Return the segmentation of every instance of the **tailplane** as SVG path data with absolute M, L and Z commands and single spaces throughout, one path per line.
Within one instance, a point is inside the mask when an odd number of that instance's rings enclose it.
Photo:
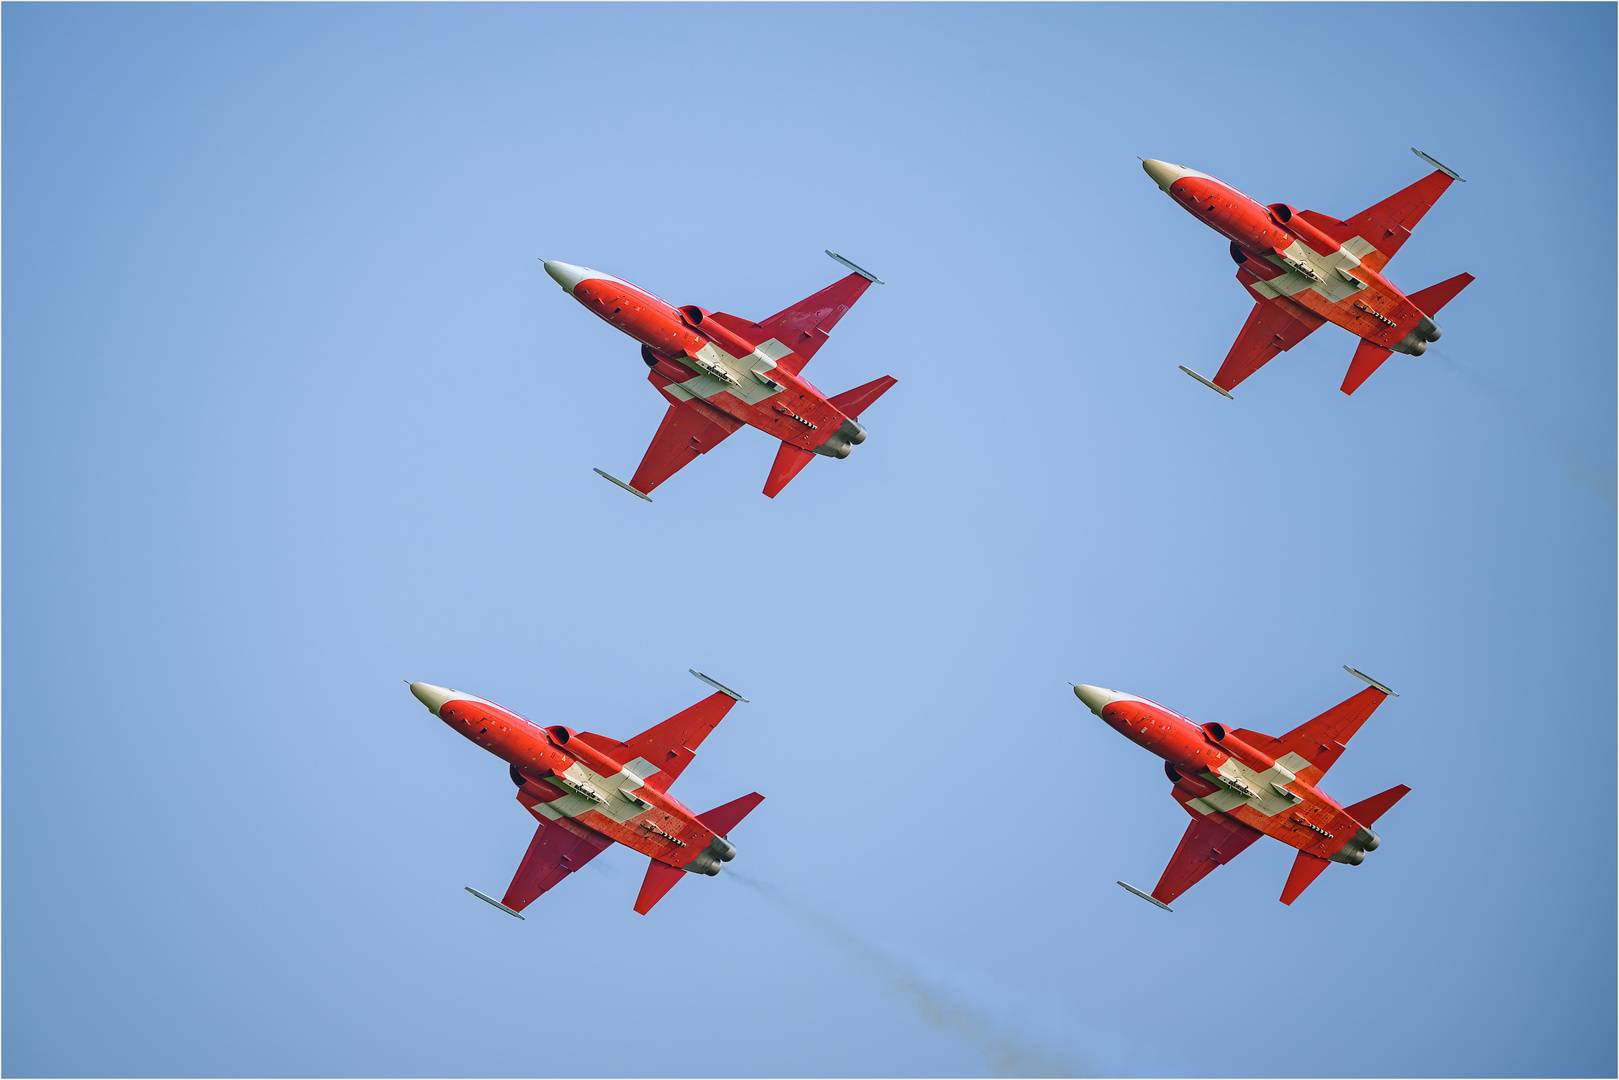
M 849 417 L 857 419 L 861 413 L 889 389 L 896 384 L 897 380 L 890 376 L 884 376 L 861 386 L 844 392 L 830 398 L 829 403 Z
M 1300 850 L 1296 858 L 1280 898 L 1281 904 L 1290 905 L 1330 864 L 1330 860 Z
M 774 498 L 797 474 L 803 470 L 816 455 L 811 452 L 782 441 L 762 492 L 768 497 Z
M 1345 812 L 1363 826 L 1369 826 L 1376 821 L 1411 790 L 1407 785 L 1398 785 L 1346 808 Z
M 1436 314 L 1475 279 L 1471 274 L 1463 273 L 1423 290 L 1409 295 L 1411 302 L 1421 311 L 1430 317 Z
M 636 913 L 645 915 L 686 875 L 687 871 L 653 859 L 650 864 L 634 906 Z M 764 796 L 754 792 L 697 816 L 697 820 L 722 838 L 764 800 Z M 718 855 L 721 860 L 728 861 L 735 856 L 735 847 L 726 844 L 718 846 L 729 849 L 729 854 Z M 718 873 L 718 866 L 702 871 L 708 874 Z
M 1340 389 L 1345 395 L 1350 395 L 1372 375 L 1391 354 L 1392 350 L 1365 339 L 1361 339 Z

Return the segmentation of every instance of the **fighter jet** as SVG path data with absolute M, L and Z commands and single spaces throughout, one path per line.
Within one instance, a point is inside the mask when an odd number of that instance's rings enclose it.
M 1148 699 L 1088 685 L 1075 685 L 1075 696 L 1122 735 L 1164 759 L 1172 796 L 1193 819 L 1151 895 L 1120 880 L 1117 884 L 1167 911 L 1170 904 L 1214 869 L 1236 857 L 1264 834 L 1299 850 L 1279 901 L 1289 906 L 1332 862 L 1358 866 L 1381 842 L 1370 826 L 1411 790 L 1402 784 L 1345 808 L 1316 787 L 1360 727 L 1392 691 L 1347 665 L 1344 669 L 1369 684 L 1368 688 L 1279 738 L 1215 723 L 1200 724 Z
M 422 682 L 410 683 L 411 693 L 450 728 L 506 762 L 521 805 L 538 820 L 538 828 L 501 901 L 469 886 L 465 891 L 520 919 L 524 908 L 616 841 L 652 859 L 633 909 L 644 915 L 688 873 L 714 875 L 737 854 L 726 835 L 764 799 L 756 792 L 697 815 L 666 791 L 691 761 L 698 746 L 742 697 L 696 670 L 691 673 L 716 688 L 716 693 L 626 742 L 560 725 L 542 727 L 487 699 Z
M 1282 203 L 1265 206 L 1210 175 L 1156 159 L 1142 160 L 1146 173 L 1184 209 L 1229 239 L 1238 279 L 1257 301 L 1234 345 L 1212 381 L 1183 365 L 1180 370 L 1224 395 L 1281 352 L 1292 348 L 1325 322 L 1334 322 L 1361 338 L 1340 390 L 1351 395 L 1394 351 L 1417 356 L 1442 334 L 1432 317 L 1475 278 L 1466 273 L 1407 296 L 1381 274 L 1420 220 L 1459 175 L 1413 147 L 1413 152 L 1436 168 L 1432 174 L 1345 221 Z
M 834 326 L 877 278 L 830 250 L 827 254 L 853 271 L 845 278 L 759 323 L 692 305 L 677 308 L 625 280 L 584 267 L 553 261 L 544 262 L 545 271 L 585 308 L 639 342 L 650 381 L 671 404 L 637 471 L 628 484 L 597 468 L 594 472 L 644 499 L 660 484 L 746 423 L 782 441 L 762 493 L 772 498 L 817 455 L 843 459 L 868 436 L 858 417 L 897 381 L 887 376 L 829 398 L 800 375 L 823 343 Z

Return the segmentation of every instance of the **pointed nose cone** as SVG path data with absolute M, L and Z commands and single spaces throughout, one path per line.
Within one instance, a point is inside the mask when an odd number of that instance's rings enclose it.
M 557 261 L 546 261 L 543 266 L 547 273 L 571 295 L 574 289 L 580 281 L 599 275 L 589 268 Z
M 1112 690 L 1089 685 L 1080 684 L 1074 687 L 1074 693 L 1091 711 L 1099 716 L 1107 705 L 1115 701 L 1128 696 Z
M 1143 159 L 1143 168 L 1161 189 L 1167 192 L 1175 182 L 1193 171 L 1174 164 L 1155 159 Z
M 410 684 L 410 689 L 413 695 L 437 717 L 441 706 L 455 696 L 455 692 L 446 688 L 423 682 L 415 682 Z

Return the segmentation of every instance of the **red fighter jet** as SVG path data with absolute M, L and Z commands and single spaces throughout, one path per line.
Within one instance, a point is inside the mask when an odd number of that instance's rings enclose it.
M 1318 789 L 1317 784 L 1344 751 L 1349 740 L 1392 691 L 1347 665 L 1344 669 L 1369 684 L 1369 688 L 1279 738 L 1244 729 L 1229 730 L 1216 722 L 1200 725 L 1148 699 L 1088 685 L 1076 685 L 1073 692 L 1090 709 L 1127 738 L 1163 758 L 1173 797 L 1193 819 L 1151 895 L 1121 881 L 1123 888 L 1163 908 L 1217 867 L 1236 857 L 1264 834 L 1300 849 L 1279 900 L 1290 905 L 1333 861 L 1356 866 L 1381 842 L 1370 826 L 1411 790 L 1402 784 L 1346 808 Z
M 597 468 L 596 473 L 645 499 L 661 483 L 746 423 L 782 441 L 762 492 L 772 498 L 817 455 L 843 459 L 868 436 L 858 416 L 897 381 L 887 376 L 829 398 L 800 375 L 826 339 L 834 326 L 877 278 L 830 250 L 829 255 L 854 273 L 760 323 L 691 305 L 678 308 L 624 280 L 587 268 L 554 261 L 543 263 L 548 274 L 586 308 L 639 342 L 651 382 L 671 404 L 637 471 L 628 484 Z
M 1326 322 L 1337 323 L 1361 339 L 1340 390 L 1351 395 L 1394 351 L 1416 356 L 1442 334 L 1432 317 L 1475 278 L 1465 273 L 1408 296 L 1389 282 L 1381 272 L 1425 214 L 1459 175 L 1412 147 L 1437 171 L 1346 221 L 1281 203 L 1265 206 L 1210 175 L 1159 160 L 1143 160 L 1144 170 L 1177 203 L 1231 241 L 1230 252 L 1238 267 L 1237 278 L 1258 301 L 1213 381 L 1182 365 L 1181 370 L 1224 395 L 1281 352 L 1293 347 Z
M 467 891 L 517 918 L 526 906 L 616 841 L 651 857 L 651 862 L 633 910 L 644 915 L 688 873 L 715 875 L 737 852 L 726 835 L 764 799 L 756 792 L 697 815 L 666 791 L 691 761 L 698 746 L 742 697 L 703 674 L 691 671 L 719 692 L 625 742 L 559 725 L 542 727 L 486 699 L 430 684 L 410 683 L 411 692 L 450 728 L 508 763 L 519 801 L 538 821 L 538 828 L 502 900 L 468 887 Z

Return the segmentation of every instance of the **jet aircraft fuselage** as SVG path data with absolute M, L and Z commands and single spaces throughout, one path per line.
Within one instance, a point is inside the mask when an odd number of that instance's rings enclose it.
M 602 474 L 642 497 L 699 454 L 706 452 L 745 423 L 783 442 L 764 492 L 772 497 L 816 455 L 843 459 L 868 436 L 857 415 L 895 383 L 887 377 L 829 398 L 800 374 L 838 320 L 876 279 L 860 269 L 760 324 L 693 305 L 677 307 L 628 281 L 581 266 L 548 260 L 544 269 L 582 306 L 639 343 L 650 381 L 670 403 L 670 411 L 630 484 Z

